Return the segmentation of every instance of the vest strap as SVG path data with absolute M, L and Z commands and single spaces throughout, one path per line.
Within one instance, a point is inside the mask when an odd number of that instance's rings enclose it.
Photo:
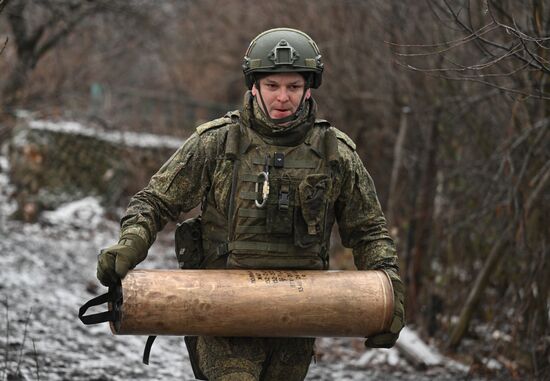
M 244 200 L 253 200 L 251 201 L 257 200 L 258 196 L 259 195 L 255 192 L 247 191 L 242 191 L 239 193 L 239 197 Z
M 256 209 L 241 208 L 239 209 L 238 210 L 238 216 L 241 217 L 262 218 L 266 218 L 267 214 L 266 210 Z
M 258 180 L 258 174 L 245 173 L 240 176 L 240 180 L 246 182 L 252 182 L 256 183 Z
M 235 250 L 265 251 L 272 252 L 288 253 L 295 247 L 290 244 L 282 244 L 266 242 L 242 241 L 235 241 L 228 244 L 230 251 Z
M 237 226 L 236 229 L 236 233 L 243 234 L 267 234 L 267 230 L 266 226 Z
M 285 157 L 284 162 L 284 168 L 293 169 L 313 169 L 317 168 L 317 164 L 315 161 L 303 159 L 290 159 Z M 255 165 L 265 165 L 265 159 L 254 157 L 251 162 Z M 275 167 L 274 158 L 271 158 L 270 166 Z

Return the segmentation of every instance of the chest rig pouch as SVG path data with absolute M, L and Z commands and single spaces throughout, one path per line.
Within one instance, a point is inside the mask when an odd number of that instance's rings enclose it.
M 180 269 L 199 269 L 204 257 L 202 245 L 201 216 L 188 219 L 178 224 L 175 233 L 175 250 L 178 263 Z
M 226 256 L 225 265 L 229 268 L 308 269 L 328 269 L 328 246 L 334 218 L 333 207 L 335 199 L 333 187 L 334 173 L 338 160 L 336 137 L 331 129 L 314 127 L 304 142 L 296 146 L 278 146 L 266 144 L 255 132 L 248 129 L 238 136 L 240 144 L 236 144 L 228 139 L 228 146 L 239 147 L 231 159 L 233 163 L 231 190 L 228 203 L 226 240 L 218 245 L 217 254 Z M 224 200 L 213 200 L 219 205 Z M 208 217 L 209 213 L 204 213 L 203 219 Z

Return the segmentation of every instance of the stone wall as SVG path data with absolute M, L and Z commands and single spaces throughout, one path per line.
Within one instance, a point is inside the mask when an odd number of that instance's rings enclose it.
M 146 185 L 149 179 L 183 142 L 180 138 L 106 130 L 97 126 L 75 122 L 36 120 L 27 117 L 19 120 L 8 144 L 8 158 L 10 165 L 10 178 L 15 188 L 14 196 L 19 207 L 13 217 L 29 221 L 35 221 L 42 210 L 54 209 L 61 204 L 88 196 L 97 196 L 108 210 L 114 211 L 118 207 L 125 207 L 131 195 Z

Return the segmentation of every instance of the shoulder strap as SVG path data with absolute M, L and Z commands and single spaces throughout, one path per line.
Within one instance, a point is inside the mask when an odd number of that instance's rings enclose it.
M 338 144 L 337 137 L 334 131 L 334 129 L 330 128 L 325 133 L 324 139 L 325 151 L 325 156 L 327 161 L 330 166 L 334 165 L 338 163 L 339 156 L 338 151 Z
M 234 161 L 238 158 L 239 154 L 240 136 L 240 124 L 233 124 L 229 126 L 229 127 L 226 139 L 225 150 L 225 158 Z
M 237 124 L 232 127 L 228 133 L 226 148 L 226 157 L 233 162 L 232 178 L 231 183 L 231 189 L 229 197 L 229 206 L 227 214 L 228 216 L 228 224 L 227 228 L 228 233 L 227 242 L 229 242 L 233 232 L 233 216 L 235 209 L 235 194 L 237 186 L 239 165 L 240 163 L 240 141 L 241 139 L 240 124 Z M 234 150 L 229 153 L 228 148 Z
M 203 124 L 202 124 L 196 128 L 196 132 L 200 135 L 201 135 L 207 131 L 214 129 L 219 128 L 228 124 L 232 123 L 232 119 L 228 116 L 223 116 L 225 117 L 218 118 Z
M 330 122 L 324 119 L 315 119 L 315 126 L 320 128 L 324 130 L 324 146 L 325 158 L 330 167 L 338 163 L 339 158 L 338 149 L 338 134 L 339 130 L 331 126 Z M 354 143 L 348 138 L 351 144 Z
M 337 138 L 342 141 L 353 151 L 357 150 L 356 149 L 356 145 L 353 141 L 348 135 L 334 127 L 331 128 L 334 130 L 334 131 Z

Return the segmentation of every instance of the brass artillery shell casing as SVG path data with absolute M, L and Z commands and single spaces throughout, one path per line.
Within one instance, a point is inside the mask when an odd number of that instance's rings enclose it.
M 122 299 L 120 320 L 110 324 L 114 334 L 160 335 L 288 337 L 365 337 L 388 330 L 393 316 L 393 291 L 390 279 L 384 271 L 314 271 L 284 270 L 133 270 L 122 280 Z

